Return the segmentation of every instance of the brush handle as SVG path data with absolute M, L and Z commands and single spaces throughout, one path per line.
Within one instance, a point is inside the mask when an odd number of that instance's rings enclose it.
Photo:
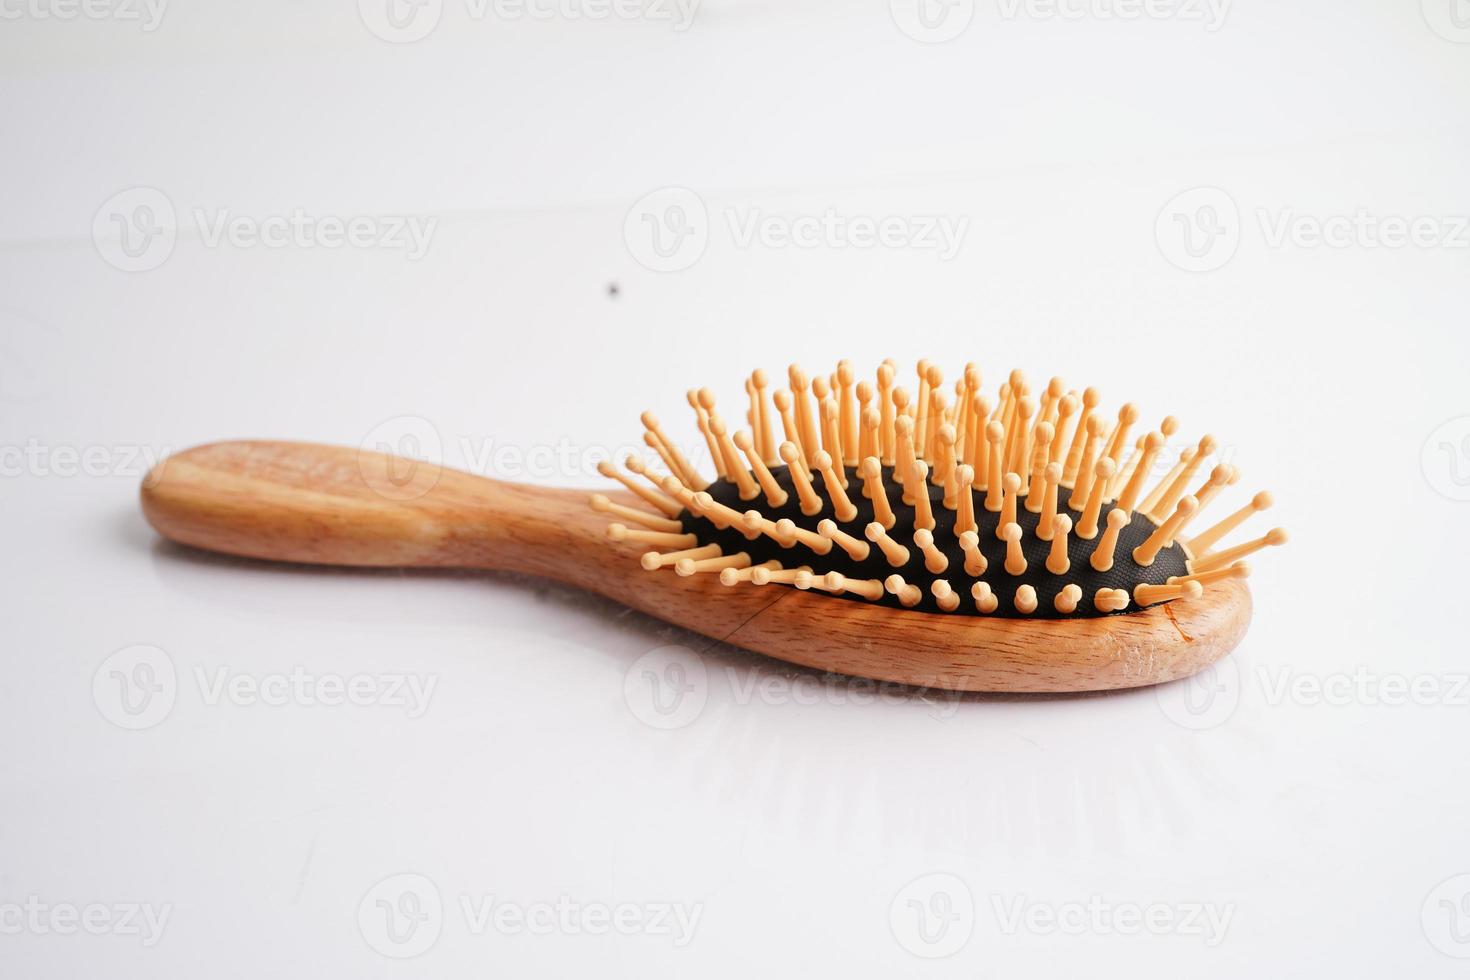
M 140 498 L 146 518 L 165 538 L 212 551 L 274 561 L 368 567 L 450 567 L 503 570 L 548 576 L 583 584 L 613 558 L 602 535 L 607 522 L 588 510 L 586 492 L 524 486 L 476 476 L 439 465 L 355 449 L 294 442 L 244 441 L 204 445 L 167 458 L 145 479 Z
M 495 480 L 432 464 L 342 447 L 293 442 L 245 441 L 208 444 L 168 457 L 146 477 L 141 492 L 142 509 L 152 526 L 167 539 L 205 550 L 270 561 L 364 567 L 495 569 L 559 580 L 720 640 L 731 636 L 787 590 L 727 589 L 712 575 L 683 579 L 667 571 L 654 575 L 638 567 L 639 545 L 607 540 L 608 517 L 588 507 L 588 491 L 531 486 Z M 612 499 L 634 504 L 632 494 L 611 493 Z

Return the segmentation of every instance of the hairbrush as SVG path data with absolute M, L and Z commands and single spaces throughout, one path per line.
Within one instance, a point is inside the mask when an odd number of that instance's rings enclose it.
M 1191 535 L 1207 505 L 1238 480 L 1238 469 L 1223 461 L 1204 472 L 1218 445 L 1210 435 L 1165 457 L 1178 423 L 1171 417 L 1135 437 L 1140 411 L 1130 403 L 1107 415 L 1094 388 L 1076 392 L 1055 377 L 1037 396 L 1017 370 L 988 398 L 973 364 L 948 388 L 939 365 L 919 361 L 913 391 L 900 385 L 891 360 L 862 382 L 845 360 L 826 378 L 789 368 L 789 389 L 774 391 L 760 369 L 746 379 L 746 427 L 732 433 L 708 388 L 687 393 L 700 439 L 681 448 L 650 412 L 641 417 L 650 454 L 598 465 L 619 487 L 609 494 L 526 486 L 371 451 L 296 443 L 248 441 L 209 444 L 166 458 L 144 481 L 141 504 L 150 523 L 168 539 L 204 549 L 267 560 L 355 566 L 495 569 L 548 577 L 587 589 L 706 636 L 807 667 L 944 690 L 1024 692 L 1094 691 L 1153 684 L 1193 674 L 1231 651 L 1245 632 L 1251 609 L 1245 557 L 1287 539 L 1282 528 L 1226 548 L 1221 541 L 1272 499 L 1261 492 L 1225 518 Z M 716 477 L 707 480 L 690 459 L 711 463 Z

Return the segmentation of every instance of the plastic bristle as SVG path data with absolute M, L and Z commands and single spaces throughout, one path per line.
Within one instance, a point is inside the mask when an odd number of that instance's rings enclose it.
M 589 504 L 594 511 L 618 518 L 625 522 L 635 523 L 649 530 L 667 532 L 681 532 L 685 529 L 679 521 L 650 514 L 612 501 L 604 494 L 593 494 L 589 499 Z
M 651 571 L 676 564 L 679 560 L 688 559 L 697 560 L 721 556 L 722 548 L 716 543 L 703 546 L 664 553 L 653 551 L 644 553 L 640 558 L 640 563 L 644 569 Z
M 1267 509 L 1273 504 L 1273 498 L 1269 492 L 1262 491 L 1254 496 L 1252 500 L 1235 512 L 1200 534 L 1189 540 L 1188 545 L 1197 558 L 1211 549 L 1222 539 L 1238 527 L 1254 514 Z
M 1167 487 L 1162 495 L 1148 512 L 1148 516 L 1156 520 L 1173 512 L 1178 502 L 1185 494 L 1188 485 L 1197 470 L 1214 451 L 1217 444 L 1212 436 L 1207 435 L 1202 438 L 1192 454 Z
M 755 476 L 757 483 L 770 506 L 777 508 L 784 506 L 789 496 L 775 480 L 763 457 L 749 434 L 742 430 L 734 438 L 737 446 L 745 455 Z
M 1074 583 L 1070 583 L 1057 594 L 1054 600 L 1053 605 L 1056 612 L 1063 614 L 1071 614 L 1077 610 L 1082 597 L 1081 588 Z
M 681 548 L 695 547 L 698 543 L 697 535 L 689 533 L 655 531 L 639 528 L 629 528 L 620 522 L 608 525 L 607 536 L 609 540 L 617 542 L 629 541 L 654 546 Z
M 908 584 L 901 575 L 895 573 L 890 575 L 885 581 L 886 591 L 898 598 L 901 604 L 907 607 L 912 607 L 918 604 L 922 598 L 922 591 L 916 586 Z
M 1218 552 L 1213 552 L 1201 559 L 1197 559 L 1191 566 L 1191 571 L 1196 574 L 1209 572 L 1224 567 L 1267 547 L 1284 545 L 1289 538 L 1284 528 L 1276 528 L 1258 538 Z

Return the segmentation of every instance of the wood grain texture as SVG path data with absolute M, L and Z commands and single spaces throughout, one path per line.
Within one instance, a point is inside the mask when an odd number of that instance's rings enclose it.
M 587 508 L 588 490 L 539 489 L 360 450 L 298 443 L 256 441 L 207 444 L 170 457 L 145 478 L 140 497 L 147 520 L 165 537 L 190 546 L 258 559 L 330 565 L 498 569 L 546 577 L 597 593 L 699 633 L 790 662 L 851 675 L 947 690 L 1023 692 L 1091 691 L 1142 686 L 1191 675 L 1231 651 L 1245 632 L 1251 609 L 1249 591 L 1239 579 L 1215 584 L 1198 600 L 1168 603 L 1128 615 L 1070 620 L 997 619 L 900 611 L 778 586 L 723 587 L 712 574 L 681 578 L 669 571 L 645 572 L 637 563 L 641 547 L 606 540 L 606 519 Z M 638 501 L 627 493 L 608 495 L 634 506 Z

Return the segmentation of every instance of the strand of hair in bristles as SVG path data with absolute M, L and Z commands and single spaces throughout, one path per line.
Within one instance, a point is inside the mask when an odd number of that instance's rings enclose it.
M 921 359 L 909 391 L 892 359 L 882 362 L 872 379 L 860 379 L 846 359 L 830 375 L 810 375 L 794 364 L 787 370 L 787 387 L 773 390 L 767 372 L 757 369 L 745 381 L 744 426 L 733 432 L 707 387 L 686 393 L 696 427 L 719 479 L 732 483 L 747 510 L 735 510 L 712 499 L 706 481 L 651 412 L 643 412 L 644 441 L 663 470 L 638 455 L 599 465 L 599 472 L 619 483 L 649 510 L 616 503 L 600 493 L 591 497 L 592 508 L 616 520 L 607 527 L 610 540 L 647 547 L 640 560 L 646 570 L 673 569 L 680 575 L 716 574 L 726 586 L 780 584 L 877 600 L 889 593 L 907 607 L 919 604 L 924 592 L 896 571 L 883 579 L 857 580 L 818 567 L 835 546 L 859 562 L 876 551 L 896 570 L 918 555 L 931 575 L 930 591 L 941 611 L 955 611 L 967 598 L 979 613 L 995 612 L 999 601 L 985 577 L 1026 574 L 1018 506 L 1040 516 L 1032 534 L 1049 543 L 1046 572 L 1067 575 L 1069 538 L 1095 542 L 1088 559 L 1095 571 L 1108 571 L 1118 559 L 1118 533 L 1139 512 L 1156 528 L 1130 555 L 1139 566 L 1150 566 L 1161 550 L 1181 541 L 1192 555 L 1186 575 L 1132 589 L 1100 589 L 1091 597 L 1069 584 L 1053 598 L 1056 613 L 1072 613 L 1088 602 L 1102 612 L 1197 596 L 1213 583 L 1250 574 L 1245 557 L 1287 539 L 1283 529 L 1222 549 L 1221 540 L 1272 501 L 1266 492 L 1192 537 L 1183 533 L 1219 493 L 1240 479 L 1235 467 L 1222 463 L 1201 474 L 1218 443 L 1209 435 L 1182 449 L 1161 480 L 1146 488 L 1180 423 L 1168 415 L 1153 429 L 1134 434 L 1142 413 L 1128 402 L 1109 418 L 1095 389 L 1073 390 L 1056 377 L 1037 393 L 1020 370 L 1010 372 L 992 397 L 983 392 L 981 370 L 969 363 L 950 386 L 940 365 Z M 767 536 L 800 558 L 754 565 L 745 551 L 727 555 L 718 544 L 702 544 L 676 520 L 684 509 L 752 539 Z M 952 533 L 966 557 L 962 567 L 953 567 L 934 541 L 935 518 L 925 481 L 944 489 L 940 505 L 955 514 Z M 788 518 L 771 522 L 759 507 L 784 508 L 789 499 L 770 469 L 786 463 L 802 516 L 812 517 L 830 506 L 836 517 L 807 528 Z M 990 568 L 978 547 L 976 507 L 999 515 L 995 535 L 1006 543 L 1004 567 Z M 914 531 L 907 541 L 894 538 L 894 505 L 881 477 L 888 466 L 905 504 L 915 507 Z M 856 516 L 853 493 L 872 501 L 875 519 L 865 527 L 842 527 Z M 1029 615 L 1040 603 L 1030 585 L 1015 590 L 1015 611 Z

